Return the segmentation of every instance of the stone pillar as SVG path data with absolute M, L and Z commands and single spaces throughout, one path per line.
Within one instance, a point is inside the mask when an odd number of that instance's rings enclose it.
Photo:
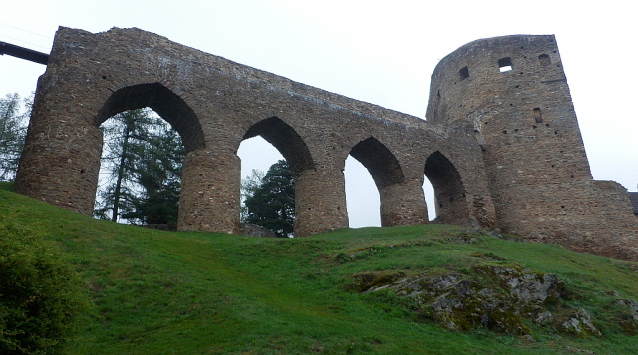
M 426 203 L 422 187 L 422 182 L 418 179 L 405 180 L 401 183 L 379 188 L 381 217 L 381 223 L 383 227 L 394 226 L 401 226 L 423 224 L 428 224 L 428 216 Z
M 189 152 L 186 156 L 182 172 L 182 185 L 178 221 L 178 231 L 202 231 L 235 234 L 240 234 L 240 185 L 241 165 L 240 158 L 233 154 L 224 154 L 204 149 Z
M 315 170 L 306 170 L 295 178 L 295 194 L 296 216 L 294 230 L 294 237 L 300 237 L 312 235 L 327 231 L 349 227 L 346 203 L 345 182 L 343 171 L 339 168 L 324 168 Z
M 93 215 L 96 192 L 100 167 L 100 160 L 102 149 L 102 132 L 96 127 L 87 121 L 78 119 L 63 117 L 64 113 L 58 111 L 58 115 L 36 108 L 33 115 L 17 173 L 15 184 L 16 192 L 63 208 L 89 216 Z M 45 116 L 43 112 L 51 114 Z

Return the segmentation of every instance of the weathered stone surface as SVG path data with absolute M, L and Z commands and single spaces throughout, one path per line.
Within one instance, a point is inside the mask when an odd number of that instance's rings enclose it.
M 631 300 L 624 299 L 622 300 L 617 301 L 617 304 L 627 307 L 628 312 L 631 320 L 637 324 L 638 324 L 638 302 Z
M 574 298 L 574 290 L 569 291 L 563 282 L 555 274 L 536 272 L 516 264 L 505 266 L 496 266 L 488 263 L 475 265 L 464 273 L 435 271 L 410 275 L 403 271 L 364 272 L 351 275 L 354 282 L 347 288 L 364 293 L 373 294 L 378 291 L 393 292 L 401 299 L 404 306 L 421 318 L 430 319 L 450 330 L 465 331 L 480 328 L 502 334 L 528 335 L 532 332 L 528 326 L 532 321 L 551 333 L 558 332 L 582 338 L 603 336 L 594 323 L 593 317 L 583 308 L 571 308 L 566 301 Z M 618 323 L 624 332 L 633 335 L 638 334 L 638 302 L 628 299 L 613 300 L 617 313 L 611 316 L 602 314 L 606 322 Z M 482 259 L 486 261 L 503 261 L 497 259 L 491 260 L 485 255 Z
M 484 151 L 483 157 L 497 217 L 497 225 L 503 232 L 522 236 L 525 240 L 546 243 L 559 243 L 573 250 L 634 260 L 638 259 L 638 219 L 633 216 L 626 190 L 614 182 L 593 181 L 591 175 L 569 90 L 554 36 L 528 36 L 521 35 L 483 39 L 468 43 L 442 59 L 435 69 L 432 77 L 427 118 L 428 123 L 439 128 L 465 130 L 468 135 L 474 135 Z
M 487 267 L 481 269 L 482 272 L 489 273 L 494 273 L 503 284 L 509 289 L 510 295 L 527 304 L 534 302 L 544 302 L 547 300 L 552 301 L 559 297 L 559 289 L 563 286 L 555 274 L 547 273 L 535 273 L 528 269 L 523 269 L 511 267 Z
M 540 312 L 536 318 L 533 320 L 537 323 L 542 324 L 551 323 L 553 320 L 553 316 L 551 312 L 549 311 L 543 311 L 545 312 Z
M 621 299 L 616 301 L 616 305 L 621 306 L 622 311 L 619 316 L 620 323 L 626 333 L 634 335 L 638 334 L 638 302 L 633 300 L 625 299 Z
M 277 238 L 277 235 L 273 231 L 259 225 L 246 223 L 242 223 L 240 226 L 240 235 L 245 236 L 263 238 Z
M 444 169 L 432 172 L 440 181 L 451 181 L 450 187 L 442 188 L 439 197 L 442 202 L 441 220 L 463 224 L 473 220 L 489 228 L 495 224 L 495 216 L 479 147 L 473 138 L 459 132 L 432 129 L 421 119 L 330 93 L 183 46 L 139 29 L 115 29 L 97 34 L 66 28 L 59 28 L 45 75 L 40 78 L 25 150 L 15 188 L 22 193 L 85 214 L 92 213 L 102 142 L 98 126 L 114 114 L 131 108 L 151 107 L 180 133 L 187 151 L 183 170 L 178 229 L 239 233 L 239 158 L 235 155 L 242 140 L 259 135 L 276 147 L 288 161 L 296 178 L 296 236 L 305 236 L 348 226 L 343 169 L 350 153 L 368 168 L 380 191 L 383 225 L 427 224 L 427 210 L 421 189 L 427 160 L 433 161 Z M 478 209 L 474 201 L 478 199 L 483 202 Z M 455 203 L 446 209 L 447 201 Z
M 591 315 L 583 308 L 579 308 L 574 315 L 564 322 L 561 325 L 565 331 L 569 332 L 581 337 L 593 336 L 603 336 L 600 332 L 595 326 L 592 319 Z
M 348 226 L 343 169 L 350 154 L 369 170 L 380 192 L 382 226 L 427 224 L 427 209 L 421 188 L 425 175 L 431 181 L 435 191 L 437 222 L 503 230 L 536 242 L 559 243 L 575 250 L 628 259 L 638 260 L 638 219 L 633 216 L 626 191 L 615 182 L 593 182 L 554 36 L 511 36 L 480 40 L 467 44 L 443 59 L 434 71 L 426 121 L 295 82 L 169 41 L 165 38 L 137 29 L 115 29 L 97 34 L 61 27 L 57 32 L 45 74 L 40 77 L 27 138 L 16 180 L 15 191 L 87 215 L 92 215 L 99 170 L 102 135 L 98 127 L 108 118 L 127 109 L 150 107 L 175 128 L 182 137 L 187 153 L 183 168 L 178 229 L 240 234 L 239 211 L 240 162 L 236 152 L 242 140 L 259 135 L 276 147 L 288 162 L 296 179 L 296 209 L 295 236 L 305 236 Z
M 357 281 L 354 288 L 359 291 L 368 293 L 386 289 L 393 290 L 399 297 L 408 297 L 421 305 L 417 311 L 425 317 L 432 319 L 450 330 L 469 330 L 473 328 L 484 328 L 501 333 L 525 335 L 530 331 L 524 323 L 524 317 L 539 323 L 553 322 L 553 315 L 544 307 L 556 302 L 561 295 L 560 290 L 565 286 L 554 274 L 533 272 L 516 265 L 509 267 L 503 267 L 488 265 L 480 265 L 473 268 L 472 276 L 455 273 L 450 273 L 435 275 L 421 274 L 404 277 L 403 273 L 359 274 L 353 276 Z

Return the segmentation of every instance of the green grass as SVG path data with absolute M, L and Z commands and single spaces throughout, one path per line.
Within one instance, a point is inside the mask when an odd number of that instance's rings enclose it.
M 638 264 L 572 252 L 558 246 L 518 243 L 482 236 L 474 244 L 458 243 L 465 230 L 455 226 L 441 225 L 343 230 L 297 239 L 260 239 L 210 233 L 163 232 L 91 219 L 12 193 L 10 184 L 0 184 L 0 223 L 21 224 L 42 238 L 55 241 L 81 274 L 93 306 L 81 327 L 82 331 L 67 349 L 69 354 L 334 354 L 352 353 L 409 354 L 572 354 L 568 347 L 593 351 L 597 354 L 636 354 L 638 336 L 626 335 L 616 321 L 613 290 L 622 298 L 638 299 Z M 570 306 L 585 308 L 593 314 L 604 338 L 579 339 L 554 330 L 532 325 L 532 338 L 499 335 L 480 330 L 465 333 L 449 331 L 430 321 L 417 319 L 397 298 L 387 294 L 362 294 L 348 290 L 352 275 L 359 272 L 398 271 L 416 273 L 434 269 L 464 271 L 477 262 L 476 253 L 495 255 L 538 271 L 556 273 L 577 296 L 569 300 Z

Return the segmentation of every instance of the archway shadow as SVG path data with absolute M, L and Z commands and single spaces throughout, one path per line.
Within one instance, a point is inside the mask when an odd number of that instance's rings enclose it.
M 466 192 L 460 174 L 451 162 L 440 152 L 436 151 L 427 158 L 424 169 L 424 173 L 431 183 L 434 190 L 435 204 L 437 218 L 436 220 L 440 223 L 462 225 L 467 225 L 470 221 L 466 200 Z

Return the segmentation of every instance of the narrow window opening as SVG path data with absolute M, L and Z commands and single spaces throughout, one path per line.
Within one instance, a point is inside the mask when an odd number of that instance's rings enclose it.
M 543 121 L 540 108 L 534 108 L 533 110 L 535 122 L 538 123 L 542 123 Z
M 469 71 L 467 66 L 465 67 L 463 67 L 460 71 L 459 69 L 460 80 L 464 80 L 468 78 L 469 76 Z
M 482 151 L 486 151 L 485 145 L 484 145 L 485 143 L 481 133 L 479 130 L 475 130 L 475 138 L 480 146 Z
M 541 65 L 546 66 L 551 64 L 551 60 L 549 56 L 550 55 L 545 54 L 540 54 L 538 58 Z
M 502 73 L 504 72 L 511 71 L 513 68 L 512 62 L 510 57 L 506 57 L 498 60 L 499 71 Z

